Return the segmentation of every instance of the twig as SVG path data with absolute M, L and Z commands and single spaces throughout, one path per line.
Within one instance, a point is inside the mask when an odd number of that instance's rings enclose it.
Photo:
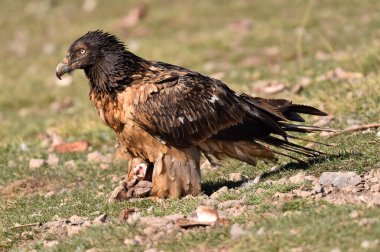
M 380 123 L 374 123 L 372 124 L 368 124 L 359 126 L 351 127 L 341 131 L 335 132 L 334 132 L 326 137 L 329 138 L 331 138 L 344 133 L 349 132 L 355 132 L 365 130 L 367 129 L 378 128 L 380 127 Z
M 27 227 L 40 226 L 43 224 L 40 222 L 36 222 L 38 223 L 33 223 L 22 225 L 20 225 L 9 228 L 9 230 L 11 230 Z

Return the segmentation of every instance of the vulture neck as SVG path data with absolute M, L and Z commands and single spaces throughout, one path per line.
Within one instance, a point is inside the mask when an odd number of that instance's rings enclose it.
M 142 67 L 141 63 L 145 61 L 145 60 L 139 57 L 128 51 L 124 50 L 122 51 L 106 53 L 104 57 L 98 62 L 92 66 L 84 70 L 86 75 L 90 82 L 90 86 L 91 90 L 99 93 L 110 94 L 115 94 L 124 91 L 126 87 L 130 85 L 133 80 L 132 75 L 140 71 L 141 71 Z

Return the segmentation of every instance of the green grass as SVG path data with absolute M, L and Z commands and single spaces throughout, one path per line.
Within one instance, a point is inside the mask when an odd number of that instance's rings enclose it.
M 88 99 L 88 85 L 83 73 L 73 73 L 73 84 L 67 87 L 55 86 L 55 67 L 65 54 L 66 49 L 73 40 L 89 30 L 102 29 L 116 34 L 128 45 L 139 45 L 132 51 L 141 56 L 183 66 L 207 74 L 224 73 L 222 80 L 234 89 L 252 94 L 251 84 L 258 79 L 280 79 L 288 88 L 277 96 L 316 106 L 335 116 L 328 126 L 341 129 L 352 125 L 379 122 L 380 90 L 380 34 L 378 28 L 380 20 L 380 2 L 375 0 L 351 1 L 305 1 L 301 0 L 257 1 L 242 0 L 232 1 L 146 1 L 149 15 L 136 26 L 128 29 L 117 27 L 117 20 L 140 1 L 100 1 L 93 12 L 84 12 L 80 1 L 51 1 L 47 0 L 21 1 L 3 0 L 0 12 L 1 35 L 0 66 L 0 190 L 20 180 L 38 181 L 42 184 L 31 191 L 15 191 L 16 197 L 0 198 L 0 250 L 21 250 L 25 247 L 45 250 L 37 233 L 25 240 L 20 233 L 31 228 L 9 230 L 13 225 L 49 221 L 56 215 L 67 218 L 75 214 L 92 218 L 95 211 L 105 212 L 114 220 L 110 225 L 91 228 L 71 238 L 62 239 L 53 251 L 84 251 L 90 247 L 115 251 L 144 250 L 145 246 L 127 247 L 123 244 L 124 239 L 141 232 L 141 227 L 133 227 L 117 220 L 120 210 L 137 206 L 145 215 L 148 207 L 153 206 L 153 215 L 160 216 L 176 213 L 190 214 L 203 201 L 199 198 L 188 198 L 158 202 L 147 199 L 136 202 L 123 202 L 110 205 L 106 203 L 107 196 L 116 185 L 114 177 L 120 178 L 126 174 L 126 163 L 111 164 L 107 170 L 100 169 L 99 164 L 87 162 L 87 154 L 59 154 L 60 164 L 55 167 L 44 166 L 34 170 L 28 168 L 30 158 L 46 158 L 49 152 L 48 147 L 41 144 L 44 132 L 52 128 L 66 140 L 87 140 L 92 144 L 90 151 L 113 152 L 116 136 L 102 124 Z M 380 215 L 380 209 L 349 205 L 338 206 L 302 199 L 292 200 L 280 205 L 275 205 L 272 198 L 275 193 L 292 191 L 298 185 L 258 185 L 238 191 L 231 191 L 221 196 L 220 201 L 244 198 L 249 209 L 243 215 L 231 218 L 231 223 L 239 222 L 249 233 L 238 240 L 230 239 L 229 226 L 193 231 L 180 238 L 163 239 L 156 247 L 168 251 L 204 250 L 214 248 L 226 248 L 232 251 L 288 251 L 294 248 L 301 248 L 305 251 L 328 251 L 332 249 L 359 251 L 362 240 L 374 240 L 380 236 L 379 223 L 362 227 L 358 225 L 358 219 L 347 217 L 354 208 L 362 213 L 362 217 L 375 218 Z M 273 179 L 294 175 L 302 169 L 308 174 L 318 175 L 325 171 L 350 170 L 361 174 L 380 165 L 380 140 L 373 131 L 345 134 L 328 140 L 314 133 L 310 138 L 336 144 L 334 148 L 321 146 L 316 147 L 330 155 L 312 160 L 305 166 L 286 159 L 278 160 L 282 170 L 266 178 Z M 208 195 L 222 185 L 237 186 L 227 177 L 230 172 L 239 172 L 250 178 L 277 164 L 260 162 L 254 167 L 232 160 L 225 160 L 223 169 L 205 172 L 203 178 L 204 190 Z M 363 73 L 364 77 L 357 80 L 338 80 L 314 81 L 317 77 L 338 67 L 350 71 Z M 289 91 L 303 77 L 308 77 L 313 81 L 299 96 Z M 237 20 L 251 20 L 251 29 L 241 33 L 231 30 L 231 23 Z M 51 109 L 51 103 L 71 99 L 72 107 L 56 112 Z M 75 160 L 76 167 L 64 166 L 64 161 Z M 50 190 L 58 191 L 52 197 L 43 197 Z M 54 46 L 51 54 L 43 51 L 47 46 Z M 255 59 L 251 65 L 243 65 L 247 58 Z M 322 52 L 327 57 L 323 61 L 315 56 Z M 255 195 L 257 188 L 265 188 L 265 193 Z M 256 232 L 262 227 L 265 232 L 260 235 Z M 307 117 L 313 123 L 315 118 Z

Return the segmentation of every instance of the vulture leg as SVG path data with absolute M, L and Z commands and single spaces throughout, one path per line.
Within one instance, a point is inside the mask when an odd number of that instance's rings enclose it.
M 166 153 L 158 157 L 154 163 L 152 182 L 152 195 L 161 198 L 178 198 L 189 194 L 195 196 L 201 193 L 201 184 L 200 161 L 200 154 L 198 150 L 194 145 L 192 147 L 180 149 L 172 147 L 169 147 Z

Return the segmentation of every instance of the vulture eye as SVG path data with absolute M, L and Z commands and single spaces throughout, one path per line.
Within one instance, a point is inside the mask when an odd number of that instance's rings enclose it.
M 81 53 L 82 55 L 86 53 L 86 50 L 85 49 L 81 49 L 80 51 L 80 55 Z

